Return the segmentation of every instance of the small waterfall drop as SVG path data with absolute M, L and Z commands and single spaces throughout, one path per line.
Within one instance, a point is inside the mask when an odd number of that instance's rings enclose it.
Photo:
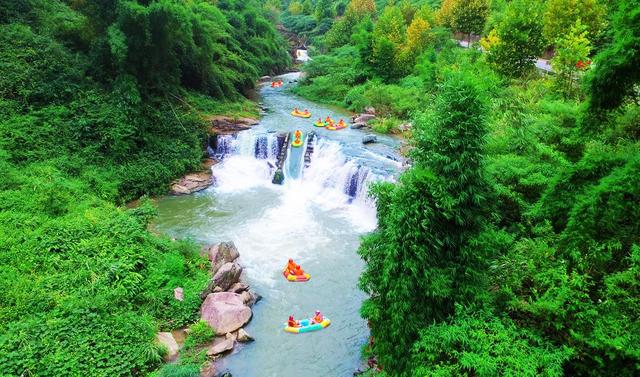
M 305 135 L 305 143 L 299 147 L 290 146 L 284 168 L 286 185 L 290 187 L 296 185 L 304 187 L 314 201 L 325 201 L 317 198 L 329 199 L 331 206 L 349 204 L 355 201 L 369 202 L 367 192 L 371 182 L 386 179 L 383 177 L 372 173 L 370 169 L 346 158 L 339 143 L 331 140 L 314 138 L 312 153 L 306 157 L 309 161 L 305 163 L 305 152 L 307 151 L 308 135 Z M 217 187 L 222 190 L 254 187 L 258 184 L 263 185 L 269 184 L 274 172 L 274 164 L 282 147 L 282 138 L 274 133 L 256 133 L 252 131 L 246 131 L 233 135 L 218 135 L 213 156 L 223 161 L 216 169 Z

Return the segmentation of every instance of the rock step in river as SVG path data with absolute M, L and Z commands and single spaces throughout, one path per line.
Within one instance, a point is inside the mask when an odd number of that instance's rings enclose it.
M 298 377 L 302 373 L 305 377 L 350 376 L 361 363 L 360 352 L 368 337 L 366 322 L 359 315 L 359 309 L 365 296 L 356 286 L 364 264 L 357 254 L 361 236 L 376 227 L 375 205 L 367 195 L 367 187 L 373 181 L 394 179 L 400 168 L 397 156 L 398 140 L 380 135 L 376 144 L 362 145 L 363 132 L 351 129 L 332 131 L 314 128 L 312 119 L 293 118 L 290 114 L 292 107 L 307 108 L 316 116 L 348 119 L 349 113 L 303 100 L 286 92 L 298 74 L 289 74 L 281 77 L 285 84 L 282 88 L 260 87 L 261 99 L 270 110 L 256 127 L 233 136 L 219 136 L 214 153 L 221 161 L 212 168 L 217 182 L 213 187 L 192 195 L 166 198 L 158 203 L 159 216 L 156 224 L 158 229 L 176 237 L 190 238 L 203 245 L 232 240 L 238 248 L 245 281 L 264 298 L 253 307 L 253 319 L 244 327 L 256 340 L 236 348 L 232 354 L 221 360 L 218 370 L 228 369 L 235 377 Z M 278 134 L 291 132 L 297 129 L 307 134 L 315 130 L 317 135 L 307 167 L 303 168 L 299 177 L 285 180 L 283 185 L 272 185 L 278 155 L 281 151 Z M 310 317 L 317 308 L 333 321 L 331 326 L 321 331 L 295 335 L 284 332 L 282 325 L 291 314 L 300 319 Z M 288 258 L 294 258 L 313 278 L 304 284 L 290 283 L 283 278 L 281 272 Z

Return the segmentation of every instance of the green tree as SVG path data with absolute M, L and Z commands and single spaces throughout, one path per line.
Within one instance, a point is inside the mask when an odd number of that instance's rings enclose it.
M 556 43 L 556 53 L 554 57 L 551 61 L 552 66 L 556 74 L 556 78 L 561 90 L 565 95 L 570 97 L 576 94 L 577 82 L 580 77 L 576 75 L 588 68 L 589 62 L 588 58 L 591 50 L 591 46 L 590 42 L 587 38 L 587 32 L 586 27 L 578 19 L 569 32 L 564 36 L 559 38 Z
M 453 11 L 452 27 L 454 31 L 463 33 L 469 35 L 469 43 L 471 40 L 471 34 L 479 34 L 483 31 L 486 20 L 489 14 L 489 0 L 467 0 L 459 2 Z
M 313 9 L 313 4 L 311 0 L 306 0 L 302 3 L 303 9 L 303 13 L 306 15 L 310 15 L 313 13 L 314 7 Z
M 548 43 L 555 43 L 561 37 L 568 33 L 573 25 L 579 20 L 585 25 L 585 29 L 587 33 L 586 37 L 591 40 L 595 40 L 602 30 L 605 24 L 605 16 L 606 10 L 605 6 L 596 0 L 549 0 L 546 5 L 543 18 L 544 24 L 544 36 Z
M 315 20 L 319 23 L 323 20 L 333 18 L 334 15 L 330 0 L 318 0 L 315 10 L 314 14 Z
M 507 8 L 501 22 L 496 29 L 498 39 L 489 52 L 488 59 L 501 74 L 510 77 L 521 77 L 532 70 L 536 59 L 542 52 L 545 45 L 542 35 L 542 26 L 540 22 L 540 14 L 537 5 L 527 0 L 514 0 Z
M 467 75 L 456 73 L 447 77 L 434 104 L 434 109 L 416 121 L 417 134 L 413 168 L 403 174 L 398 185 L 383 184 L 374 190 L 377 201 L 379 228 L 364 239 L 359 252 L 367 264 L 359 285 L 372 296 L 363 304 L 362 315 L 370 321 L 371 332 L 375 340 L 374 350 L 384 368 L 399 376 L 410 373 L 408 351 L 417 339 L 419 330 L 425 326 L 443 321 L 453 314 L 455 305 L 473 303 L 482 285 L 478 272 L 483 270 L 484 260 L 469 242 L 484 226 L 487 203 L 487 186 L 481 170 L 485 132 L 485 102 L 483 96 Z
M 293 15 L 297 15 L 302 14 L 304 10 L 303 5 L 298 1 L 294 1 L 290 3 L 287 9 L 290 14 Z
M 635 0 L 619 1 L 617 10 L 613 16 L 609 33 L 610 42 L 594 59 L 594 66 L 587 78 L 587 86 L 590 96 L 588 101 L 589 111 L 592 117 L 599 117 L 601 112 L 616 109 L 629 97 L 637 96 L 637 84 L 640 80 L 640 1 Z
M 351 0 L 347 7 L 347 11 L 353 14 L 357 19 L 361 19 L 363 17 L 368 16 L 366 15 L 373 16 L 376 12 L 376 6 L 374 0 Z
M 396 6 L 387 6 L 385 8 L 375 24 L 374 31 L 374 38 L 385 38 L 391 42 L 396 44 L 400 44 L 404 43 L 406 36 L 406 25 L 400 8 Z

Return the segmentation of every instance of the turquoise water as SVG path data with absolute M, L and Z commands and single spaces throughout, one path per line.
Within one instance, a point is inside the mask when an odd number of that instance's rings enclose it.
M 236 377 L 283 377 L 304 375 L 308 377 L 350 376 L 361 363 L 360 352 L 368 337 L 367 323 L 359 316 L 359 309 L 365 296 L 356 285 L 364 264 L 357 254 L 360 236 L 376 228 L 375 205 L 366 195 L 367 185 L 373 181 L 393 178 L 401 168 L 397 158 L 398 141 L 388 137 L 379 137 L 380 143 L 366 146 L 361 143 L 363 132 L 349 129 L 334 132 L 313 127 L 313 123 L 319 116 L 348 119 L 348 114 L 295 97 L 285 90 L 298 75 L 291 74 L 282 76 L 286 84 L 280 89 L 261 87 L 260 98 L 269 109 L 259 125 L 228 142 L 232 147 L 222 162 L 212 168 L 218 184 L 214 187 L 191 196 L 165 198 L 159 201 L 159 217 L 156 224 L 158 230 L 180 238 L 191 238 L 201 243 L 210 243 L 233 240 L 241 253 L 240 262 L 245 268 L 244 278 L 264 298 L 254 308 L 254 317 L 245 328 L 257 341 L 237 346 L 233 353 L 219 362 L 219 369 L 227 369 Z M 288 176 L 283 186 L 271 184 L 275 132 L 290 132 L 299 128 L 304 134 L 314 130 L 320 136 L 309 164 L 297 178 Z M 333 321 L 326 329 L 303 334 L 291 334 L 283 331 L 283 324 L 292 313 L 298 320 L 311 317 L 317 308 Z M 291 256 L 313 277 L 306 283 L 290 283 L 282 277 L 281 270 Z M 289 113 L 293 107 L 312 110 L 312 119 L 293 118 Z M 270 151 L 258 153 L 258 144 Z

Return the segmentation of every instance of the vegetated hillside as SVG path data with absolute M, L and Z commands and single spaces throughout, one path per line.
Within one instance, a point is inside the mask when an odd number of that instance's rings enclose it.
M 159 365 L 162 351 L 153 342 L 157 329 L 173 329 L 197 320 L 200 301 L 197 295 L 208 279 L 196 246 L 184 241 L 175 242 L 150 234 L 145 228 L 155 212 L 149 202 L 129 211 L 115 205 L 143 195 L 163 193 L 172 178 L 200 165 L 205 125 L 199 110 L 253 109 L 240 93 L 253 87 L 258 76 L 286 68 L 289 58 L 282 39 L 264 15 L 261 6 L 253 1 L 112 1 L 8 0 L 0 4 L 0 227 L 0 375 L 31 376 L 90 375 L 94 376 L 145 375 Z M 173 288 L 184 287 L 185 301 L 173 300 Z
M 366 351 L 376 356 L 383 376 L 634 376 L 640 369 L 640 94 L 640 4 L 637 0 L 572 2 L 567 0 L 493 2 L 446 0 L 440 4 L 404 1 L 385 4 L 353 0 L 317 45 L 318 51 L 304 68 L 307 75 L 297 93 L 359 110 L 374 105 L 379 121 L 372 126 L 381 132 L 393 130 L 400 121 L 411 120 L 412 166 L 395 185 L 384 183 L 372 190 L 377 198 L 379 229 L 365 238 L 359 253 L 368 264 L 360 285 L 370 296 L 361 310 L 370 323 L 373 343 Z M 554 73 L 545 76 L 534 68 L 535 59 L 551 48 L 556 52 L 551 61 Z M 475 48 L 465 49 L 452 40 L 454 32 L 483 37 Z

